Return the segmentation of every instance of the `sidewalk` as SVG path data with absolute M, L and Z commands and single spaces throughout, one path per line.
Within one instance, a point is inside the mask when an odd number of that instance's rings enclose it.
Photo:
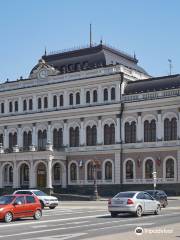
M 88 238 L 83 239 L 86 240 L 119 240 L 123 239 L 128 240 L 166 240 L 172 240 L 180 238 L 180 232 L 179 223 L 175 223 L 177 224 L 171 224 L 165 227 L 160 227 L 144 228 L 143 231 L 142 235 L 137 235 L 135 232 L 135 230 L 131 232 L 122 233 L 107 235 L 98 237 Z

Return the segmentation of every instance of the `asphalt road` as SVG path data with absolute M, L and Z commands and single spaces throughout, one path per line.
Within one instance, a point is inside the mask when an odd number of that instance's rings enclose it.
M 115 218 L 111 218 L 109 213 L 107 211 L 107 201 L 89 202 L 61 202 L 59 206 L 56 209 L 52 210 L 47 209 L 43 210 L 43 216 L 40 221 L 36 221 L 29 218 L 29 219 L 18 220 L 8 224 L 0 222 L 0 240 L 16 239 L 21 240 L 29 239 L 36 240 L 63 240 L 68 239 L 73 240 L 90 239 L 94 240 L 97 239 L 101 240 L 108 239 L 128 239 L 137 237 L 134 231 L 136 227 L 141 227 L 146 231 L 159 228 L 159 231 L 165 229 L 170 232 L 160 233 L 149 233 L 150 239 L 154 240 L 157 236 L 157 240 L 164 239 L 180 239 L 180 230 L 179 226 L 180 216 L 180 199 L 174 197 L 169 201 L 169 205 L 166 209 L 162 209 L 161 214 L 157 216 L 153 215 L 149 215 L 137 218 L 127 215 L 120 215 Z

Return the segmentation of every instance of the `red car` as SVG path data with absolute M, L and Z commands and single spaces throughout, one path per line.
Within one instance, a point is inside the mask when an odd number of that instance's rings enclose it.
M 37 197 L 30 195 L 22 195 L 15 194 L 17 195 L 5 195 L 0 197 L 0 219 L 3 220 L 8 223 L 15 219 L 20 218 L 32 217 L 36 220 L 38 220 L 41 218 L 42 214 L 41 205 Z

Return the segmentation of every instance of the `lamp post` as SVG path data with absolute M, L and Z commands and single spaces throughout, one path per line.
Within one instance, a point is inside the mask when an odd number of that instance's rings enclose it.
M 152 174 L 153 176 L 153 181 L 154 191 L 156 189 L 157 181 L 157 172 L 155 170 Z
M 92 199 L 94 200 L 98 200 L 99 196 L 98 194 L 97 183 L 97 166 L 99 165 L 99 161 L 97 160 L 91 160 L 91 161 L 93 168 L 93 178 L 94 184 L 93 185 L 94 189 L 93 190 L 93 194 Z

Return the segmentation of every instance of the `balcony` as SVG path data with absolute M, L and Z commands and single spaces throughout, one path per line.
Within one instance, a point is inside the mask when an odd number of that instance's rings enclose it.
M 134 179 L 124 179 L 123 182 L 125 184 L 153 184 L 154 182 L 154 180 L 152 179 L 140 179 L 136 178 Z M 177 179 L 173 178 L 157 178 L 156 182 L 157 184 L 172 183 L 177 183 Z

